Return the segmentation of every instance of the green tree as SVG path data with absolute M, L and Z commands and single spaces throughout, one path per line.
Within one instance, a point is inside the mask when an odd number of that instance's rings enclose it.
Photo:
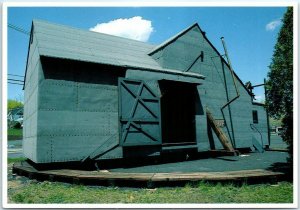
M 22 102 L 17 100 L 9 99 L 8 98 L 7 107 L 8 111 L 13 109 L 22 107 L 24 106 Z
M 268 74 L 268 78 L 266 87 L 267 91 L 266 98 L 267 96 L 267 105 L 270 116 L 276 119 L 282 118 L 283 133 L 282 134 L 283 140 L 287 142 L 289 146 L 290 156 L 291 156 L 290 160 L 292 161 L 293 142 L 293 8 L 289 7 L 286 12 L 282 21 L 283 25 L 278 35 L 277 42 L 275 46 L 272 60 L 270 66 L 269 65 L 270 70 Z

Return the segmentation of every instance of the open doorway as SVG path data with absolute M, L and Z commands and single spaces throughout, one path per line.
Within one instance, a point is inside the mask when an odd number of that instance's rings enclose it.
M 162 144 L 165 145 L 196 144 L 196 128 L 195 121 L 196 109 L 196 105 L 195 101 L 197 92 L 197 88 L 196 84 L 191 83 L 174 81 L 166 80 L 159 81 L 159 86 L 162 94 L 161 101 L 161 118 Z

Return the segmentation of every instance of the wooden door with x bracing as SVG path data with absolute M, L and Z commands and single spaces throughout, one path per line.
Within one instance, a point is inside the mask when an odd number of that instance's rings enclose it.
M 119 78 L 119 115 L 120 123 L 119 121 L 120 131 L 120 145 L 125 147 L 130 146 L 158 145 L 161 145 L 161 137 L 160 114 L 160 100 L 159 98 L 144 81 L 131 79 Z

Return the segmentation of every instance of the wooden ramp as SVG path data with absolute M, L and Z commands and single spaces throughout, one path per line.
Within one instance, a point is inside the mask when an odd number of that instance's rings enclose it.
M 250 183 L 267 182 L 275 182 L 283 178 L 284 174 L 280 172 L 274 172 L 262 169 L 237 171 L 215 172 L 196 172 L 188 173 L 190 172 L 180 173 L 176 172 L 172 173 L 129 173 L 102 171 L 90 171 L 66 169 L 52 170 L 37 170 L 32 165 L 25 161 L 13 164 L 13 173 L 19 175 L 26 176 L 32 179 L 55 181 L 60 181 L 78 184 L 86 184 L 110 186 L 145 186 L 143 187 L 166 186 L 182 185 L 191 182 L 205 181 L 214 182 L 246 182 Z

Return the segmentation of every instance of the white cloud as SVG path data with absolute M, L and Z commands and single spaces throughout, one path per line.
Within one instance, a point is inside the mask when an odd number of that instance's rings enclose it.
M 274 31 L 277 27 L 281 25 L 282 22 L 281 19 L 277 19 L 275 20 L 274 20 L 270 22 L 266 25 L 266 30 L 269 31 Z
M 108 34 L 114 35 L 127 38 L 145 42 L 148 41 L 149 38 L 154 29 L 153 30 L 152 24 L 150 20 L 146 20 L 139 16 L 137 16 L 130 18 L 126 19 L 122 19 L 122 18 L 110 21 L 107 23 L 100 23 L 90 29 L 91 31 Z

